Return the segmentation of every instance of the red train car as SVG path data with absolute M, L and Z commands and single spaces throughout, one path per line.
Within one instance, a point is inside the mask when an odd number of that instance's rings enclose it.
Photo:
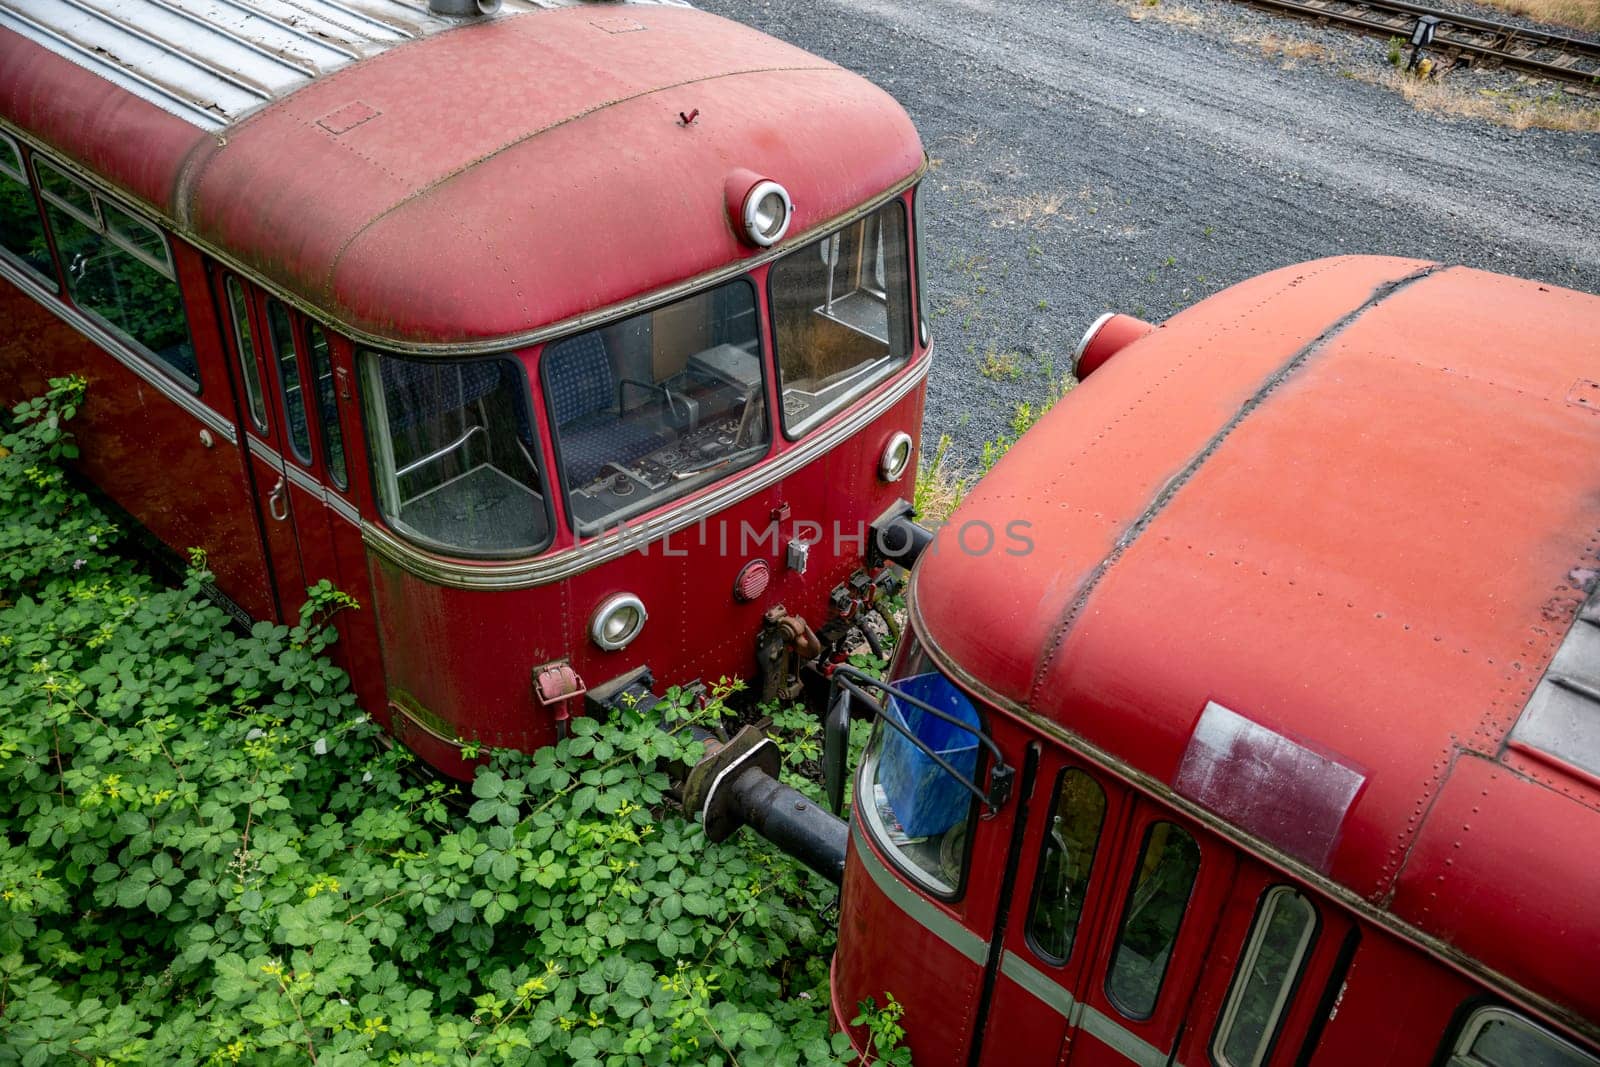
M 906 511 L 930 355 L 917 304 L 914 194 L 926 157 L 903 109 L 860 77 L 766 36 L 680 4 L 510 0 L 499 14 L 448 15 L 500 5 L 395 0 L 2 0 L 0 25 L 0 395 L 11 402 L 72 371 L 90 381 L 79 425 L 86 475 L 166 545 L 206 549 L 219 591 L 243 618 L 294 619 L 308 585 L 327 577 L 361 602 L 339 618 L 342 653 L 365 705 L 435 767 L 464 775 L 461 741 L 529 749 L 551 741 L 580 694 L 735 675 L 761 678 L 767 696 L 787 691 L 815 628 L 834 634 L 875 595 L 867 526 Z
M 858 774 L 832 983 L 840 1029 L 865 997 L 896 996 L 917 1063 L 1110 1065 L 1584 1067 L 1600 1064 L 1600 396 L 1600 297 L 1431 263 L 1353 256 L 1278 270 L 1198 304 L 1141 338 L 1091 347 L 1097 368 L 982 481 L 917 564 L 910 590 L 910 624 L 878 729 Z

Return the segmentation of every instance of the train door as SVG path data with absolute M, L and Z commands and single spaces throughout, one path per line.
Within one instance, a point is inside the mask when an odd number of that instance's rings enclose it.
M 1176 1063 L 1247 1067 L 1289 1062 L 1314 1040 L 1325 996 L 1335 994 L 1349 950 L 1350 922 L 1336 911 L 1184 817 L 1124 788 L 1116 780 L 1068 757 L 1054 758 L 1038 779 L 1045 803 L 1034 803 L 1018 860 L 1016 907 L 1005 930 L 980 1050 L 988 1064 L 1067 1064 L 1073 1067 L 1164 1067 Z
M 306 580 L 291 511 L 288 475 L 283 458 L 284 423 L 268 388 L 272 363 L 265 322 L 250 285 L 231 273 L 214 271 L 213 278 L 241 386 L 242 440 L 247 446 L 251 476 L 255 486 L 254 500 L 272 572 L 275 615 L 279 621 L 293 621 L 305 594 Z

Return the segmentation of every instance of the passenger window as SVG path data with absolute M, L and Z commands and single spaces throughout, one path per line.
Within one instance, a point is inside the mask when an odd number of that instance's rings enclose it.
M 317 399 L 318 420 L 329 477 L 338 489 L 348 489 L 347 470 L 329 344 L 324 331 L 315 324 L 308 324 L 307 334 Z
M 266 433 L 268 426 L 264 394 L 262 388 L 256 351 L 249 321 L 247 300 L 241 284 L 236 277 L 229 275 L 226 280 L 225 288 L 244 385 L 252 420 L 259 431 Z
M 747 281 L 736 281 L 611 325 L 546 345 L 542 358 L 543 375 L 570 505 L 579 533 L 590 533 L 689 492 L 759 460 L 770 443 L 754 289 Z
M 455 555 L 502 556 L 531 555 L 548 543 L 550 528 L 534 447 L 526 381 L 516 360 L 499 357 L 460 362 L 407 360 L 368 352 L 362 355 L 371 449 L 380 503 L 388 521 L 405 534 Z
M 790 435 L 797 435 L 814 426 L 907 360 L 911 349 L 906 215 L 898 199 L 868 216 L 787 255 L 771 268 L 769 282 L 785 427 Z
M 10 140 L 0 136 L 0 247 L 54 290 L 57 286 L 43 223 L 18 149 Z
M 1092 777 L 1077 769 L 1064 770 L 1058 782 L 1056 800 L 1047 825 L 1028 926 L 1028 940 L 1037 954 L 1057 966 L 1069 959 L 1106 811 L 1106 795 Z
M 1243 951 L 1211 1046 L 1214 1059 L 1224 1067 L 1258 1067 L 1268 1061 L 1289 999 L 1300 976 L 1317 932 L 1317 912 L 1309 900 L 1290 886 L 1270 888 L 1261 899 L 1250 937 Z
M 908 875 L 947 899 L 958 893 L 975 805 L 972 794 L 889 724 L 880 722 L 864 759 L 863 779 L 870 793 L 862 808 L 871 835 Z M 970 782 L 977 780 L 978 742 L 975 735 L 950 724 L 893 695 L 885 703 L 884 717 L 901 723 Z M 945 677 L 918 646 L 909 647 L 894 680 L 895 688 L 975 728 L 981 725 L 979 714 L 965 694 Z
M 1600 1059 L 1524 1016 L 1500 1007 L 1484 1007 L 1473 1012 L 1461 1027 L 1452 1046 L 1449 1067 L 1600 1067 Z
M 266 305 L 270 342 L 275 354 L 284 407 L 284 416 L 291 450 L 302 465 L 309 465 L 311 461 L 310 435 L 306 409 L 306 403 L 292 329 L 288 314 L 282 303 L 270 298 Z
M 198 392 L 200 384 L 196 359 L 182 300 L 165 237 L 157 228 L 126 212 L 45 161 L 35 159 L 47 215 L 65 273 L 68 292 L 74 303 Z
M 1169 822 L 1155 822 L 1148 828 L 1119 929 L 1118 939 L 1107 978 L 1107 993 L 1112 1003 L 1128 1018 L 1147 1019 L 1153 1012 L 1199 866 L 1199 846 L 1183 828 Z

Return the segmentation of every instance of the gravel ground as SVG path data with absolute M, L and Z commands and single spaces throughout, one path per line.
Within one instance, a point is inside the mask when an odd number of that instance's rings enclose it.
M 985 442 L 1006 430 L 1016 403 L 1039 398 L 1063 372 L 1082 328 L 1103 311 L 1128 311 L 1156 321 L 1239 280 L 1283 265 L 1332 254 L 1379 253 L 1428 257 L 1600 292 L 1600 135 L 1523 130 L 1417 112 L 1392 90 L 1362 80 L 1387 72 L 1385 42 L 1331 33 L 1219 0 L 1164 0 L 1154 8 L 1131 0 L 698 0 L 699 6 L 742 21 L 856 70 L 897 95 L 917 123 L 933 163 L 923 196 L 936 351 L 925 429 L 930 443 L 948 432 L 956 464 L 971 467 Z M 1462 89 L 1535 97 L 1553 90 L 1509 75 L 1450 75 Z

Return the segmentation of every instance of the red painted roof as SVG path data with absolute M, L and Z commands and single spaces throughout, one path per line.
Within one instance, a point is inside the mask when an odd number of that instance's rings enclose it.
M 1504 740 L 1594 581 L 1600 546 L 1600 413 L 1572 399 L 1577 382 L 1600 377 L 1600 297 L 1473 271 L 1384 258 L 1341 258 L 1292 267 L 1254 279 L 1187 310 L 1118 354 L 1077 388 L 980 483 L 951 524 L 1030 522 L 1034 552 L 969 557 L 948 544 L 918 566 L 914 602 L 934 644 L 1000 697 L 1033 710 L 1156 780 L 1173 784 L 1200 715 L 1213 701 L 1365 777 L 1325 866 L 1331 878 L 1588 1021 L 1600 1020 L 1600 989 L 1587 971 L 1600 947 L 1599 789 L 1504 752 Z
M 536 12 L 464 26 L 391 49 L 328 74 L 213 135 L 204 133 L 8 31 L 0 30 L 0 113 L 73 158 L 82 160 L 190 231 L 362 334 L 420 344 L 472 342 L 527 332 L 744 259 L 755 251 L 735 237 L 726 207 L 725 182 L 738 169 L 772 178 L 787 186 L 796 204 L 790 241 L 918 172 L 923 156 L 919 139 L 900 105 L 867 81 L 817 57 L 727 20 L 687 8 L 611 5 Z M 685 127 L 679 112 L 699 114 Z

